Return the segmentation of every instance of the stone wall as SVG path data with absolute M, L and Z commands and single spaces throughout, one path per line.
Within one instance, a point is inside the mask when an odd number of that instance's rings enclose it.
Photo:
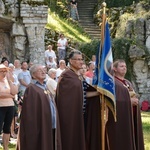
M 7 56 L 12 63 L 16 58 L 21 60 L 21 61 L 25 60 L 34 62 L 35 63 L 39 63 L 44 64 L 44 56 L 45 46 L 44 41 L 45 29 L 45 25 L 47 22 L 48 7 L 44 4 L 44 0 L 35 0 L 30 1 L 26 0 L 21 1 L 15 0 L 6 0 L 4 1 L 0 0 L 0 53 L 0 57 Z M 32 5 L 32 1 L 36 4 L 37 1 L 37 5 Z
M 150 102 L 150 6 L 145 4 L 145 3 L 140 2 L 142 3 L 135 4 L 133 5 L 125 11 L 118 8 L 119 9 L 112 12 L 115 14 L 120 14 L 119 19 L 118 17 L 119 22 L 118 22 L 116 31 L 115 38 L 127 38 L 131 40 L 132 42 L 128 51 L 128 55 L 132 64 L 133 68 L 131 68 L 133 77 L 132 83 L 134 84 L 136 91 L 140 96 L 140 100 L 141 102 L 144 100 L 149 100 Z

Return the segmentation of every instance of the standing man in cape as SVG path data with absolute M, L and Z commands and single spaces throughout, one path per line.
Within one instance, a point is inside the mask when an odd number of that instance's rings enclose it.
M 69 63 L 70 67 L 63 72 L 60 77 L 58 83 L 56 94 L 56 105 L 57 105 L 60 122 L 60 126 L 62 143 L 62 150 L 100 150 L 101 144 L 100 118 L 100 106 L 99 93 L 92 86 L 88 85 L 80 74 L 79 71 L 82 67 L 83 63 L 82 53 L 78 50 L 74 50 L 70 52 L 69 57 Z
M 108 138 L 109 148 L 106 148 L 106 150 L 144 150 L 144 144 L 142 128 L 141 117 L 138 100 L 132 86 L 131 82 L 124 78 L 127 71 L 126 64 L 124 60 L 118 60 L 114 62 L 113 66 L 115 77 L 115 82 L 116 100 L 116 104 L 117 122 L 114 122 L 114 120 L 113 116 L 111 112 L 109 112 L 108 117 L 108 121 L 106 125 L 106 131 Z
M 21 116 L 20 128 L 18 138 L 17 146 L 17 150 L 61 150 L 61 146 L 59 125 L 59 121 L 57 115 L 57 110 L 55 106 L 55 102 L 47 88 L 45 82 L 46 74 L 43 66 L 36 64 L 38 65 L 34 65 L 30 68 L 30 72 L 32 77 L 32 82 L 27 88 L 24 95 Z

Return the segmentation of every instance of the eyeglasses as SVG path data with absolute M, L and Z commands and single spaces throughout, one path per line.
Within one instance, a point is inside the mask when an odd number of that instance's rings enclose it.
M 76 58 L 78 59 L 73 59 L 71 60 L 83 61 L 85 59 Z
M 43 70 L 37 70 L 37 72 L 41 73 L 45 72 L 44 73 L 47 71 Z

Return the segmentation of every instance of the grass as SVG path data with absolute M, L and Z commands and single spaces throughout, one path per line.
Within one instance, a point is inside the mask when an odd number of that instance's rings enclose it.
M 150 150 L 150 112 L 142 112 L 142 116 L 143 130 L 144 136 L 145 150 Z M 9 150 L 15 150 L 15 146 L 16 147 L 14 144 L 9 144 Z M 0 148 L 0 150 L 2 150 L 2 148 Z
M 65 19 L 60 17 L 56 14 L 53 11 L 52 13 L 49 9 L 47 24 L 46 27 L 47 29 L 51 29 L 65 34 L 65 36 L 70 37 L 68 38 L 75 40 L 73 41 L 82 42 L 90 42 L 91 40 L 86 34 L 82 28 L 78 26 L 78 23 L 74 21 L 74 23 L 72 20 L 72 23 Z
M 150 112 L 142 112 L 142 118 L 143 130 L 144 136 L 145 150 L 150 150 Z

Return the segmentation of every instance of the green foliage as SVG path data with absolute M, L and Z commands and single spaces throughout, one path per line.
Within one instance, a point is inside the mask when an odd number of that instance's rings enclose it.
M 69 10 L 68 5 L 69 7 L 68 2 L 67 0 L 45 0 L 43 1 L 47 2 L 48 5 L 52 12 L 54 12 L 58 14 L 60 14 L 58 15 L 64 18 L 68 18 L 69 16 Z
M 107 6 L 110 7 L 119 7 L 128 6 L 132 4 L 133 2 L 133 0 L 106 0 Z M 139 2 L 139 0 L 134 0 L 134 2 Z
M 59 1 L 61 2 L 57 2 L 56 8 L 56 12 L 62 17 L 64 18 L 68 18 L 69 17 L 69 13 L 68 4 L 67 2 Z
M 50 11 L 49 10 L 48 22 L 46 26 L 46 28 L 52 31 L 52 33 L 57 32 L 60 34 L 60 33 L 64 33 L 67 38 L 68 39 L 72 41 L 75 41 L 80 43 L 81 42 L 89 42 L 90 40 L 90 39 L 86 34 L 84 30 L 78 25 L 78 22 L 74 22 L 69 20 L 70 19 L 67 19 L 60 17 L 55 13 L 53 13 Z M 54 39 L 55 34 L 51 36 L 53 37 Z
M 114 39 L 112 43 L 112 47 L 113 57 L 115 61 L 117 59 L 121 59 L 125 60 L 125 61 L 127 65 L 127 71 L 128 69 L 126 76 L 127 79 L 131 80 L 132 76 L 133 76 L 132 71 L 132 62 L 131 64 L 130 59 L 128 53 L 131 43 L 132 45 L 132 40 L 130 39 L 124 38 L 120 38 L 118 39 Z
M 128 6 L 134 3 L 137 3 L 141 1 L 145 2 L 150 4 L 150 1 L 148 0 L 105 0 L 105 1 L 107 5 L 107 7 L 111 8 L 112 7 L 121 7 Z M 102 0 L 98 0 L 98 1 L 101 5 L 104 1 Z
M 96 54 L 99 47 L 99 45 L 100 41 L 96 39 L 92 40 L 92 41 L 88 43 L 84 43 L 79 46 L 79 50 L 83 53 L 84 53 L 85 57 L 85 61 L 88 62 L 91 60 L 91 56 Z
M 47 4 L 51 10 L 51 11 L 55 11 L 57 3 L 57 0 L 44 0 Z

